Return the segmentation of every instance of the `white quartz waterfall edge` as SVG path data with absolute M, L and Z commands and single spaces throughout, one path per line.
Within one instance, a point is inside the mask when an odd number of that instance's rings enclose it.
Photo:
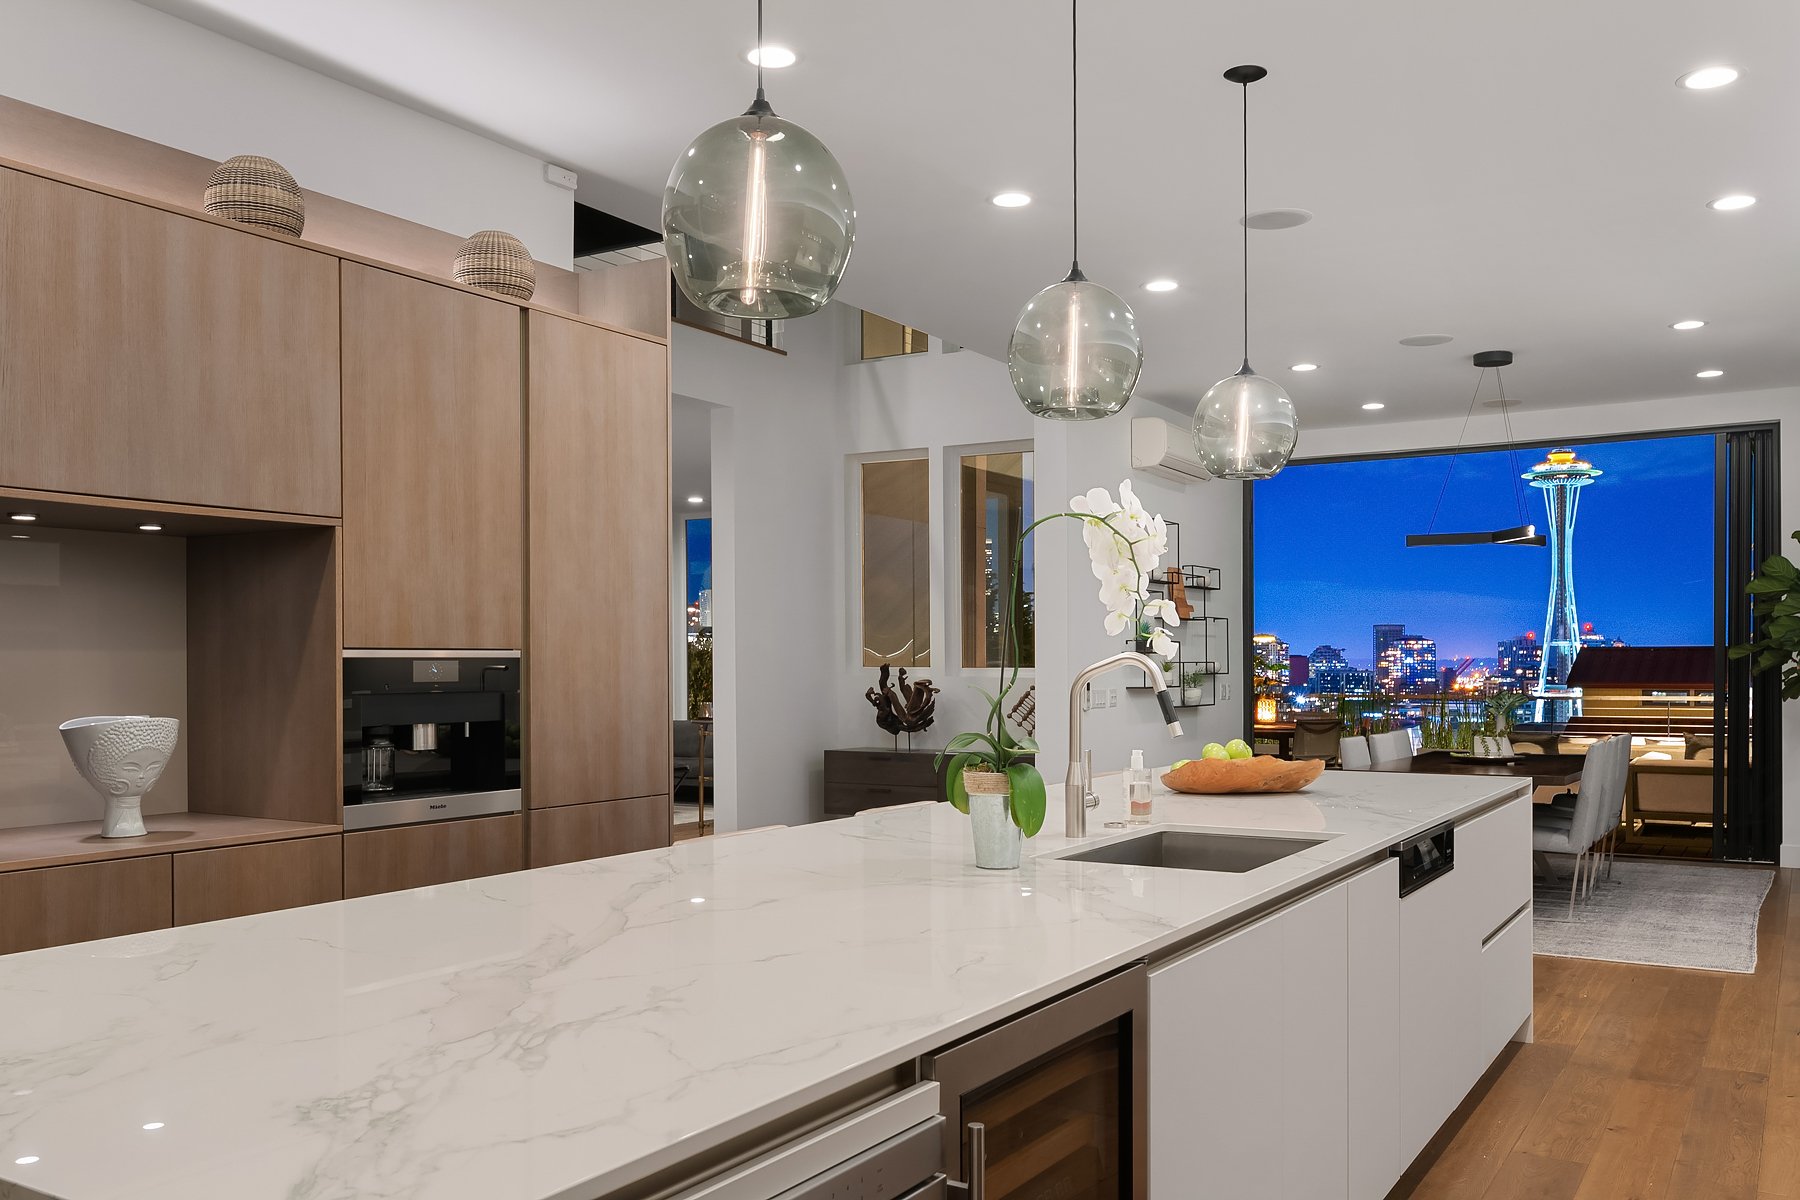
M 1537 954 L 1628 963 L 1753 974 L 1757 959 L 1756 938 L 1759 913 L 1775 877 L 1771 870 L 1709 864 L 1619 860 L 1614 865 L 1612 877 L 1597 882 L 1591 899 L 1577 900 L 1572 920 L 1568 915 L 1568 876 L 1539 882 L 1535 896 L 1534 949 Z M 1559 870 L 1566 870 L 1563 859 L 1553 859 Z

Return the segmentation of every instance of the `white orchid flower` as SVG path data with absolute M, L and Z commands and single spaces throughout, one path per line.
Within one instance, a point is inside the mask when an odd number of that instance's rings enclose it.
M 1109 517 L 1120 511 L 1120 506 L 1114 503 L 1109 493 L 1104 488 L 1093 488 L 1083 496 L 1076 497 L 1070 501 L 1070 510 L 1095 518 Z
M 1132 612 L 1116 610 L 1108 611 L 1104 623 L 1105 631 L 1108 636 L 1117 637 L 1133 627 L 1135 623 Z
M 1174 658 L 1179 648 L 1166 632 L 1159 630 L 1151 636 L 1151 648 L 1152 652 L 1165 658 Z
M 1179 628 L 1180 620 L 1174 601 L 1167 598 L 1157 598 L 1146 604 L 1144 614 L 1148 618 L 1154 618 L 1171 628 Z

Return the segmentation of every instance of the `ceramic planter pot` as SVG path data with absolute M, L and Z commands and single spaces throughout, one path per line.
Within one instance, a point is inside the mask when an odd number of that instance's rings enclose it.
M 1023 832 L 1012 820 L 1010 812 L 1010 781 L 1005 773 L 965 770 L 963 774 L 965 789 L 968 795 L 976 864 L 980 869 L 1011 870 L 1020 867 Z
M 99 792 L 104 802 L 101 836 L 111 838 L 143 836 L 146 832 L 141 813 L 141 798 L 156 785 L 175 749 L 179 733 L 179 720 L 144 716 L 93 716 L 71 720 L 58 727 L 77 772 Z
M 1204 689 L 1200 687 L 1183 687 L 1181 695 L 1181 701 L 1184 706 L 1199 706 L 1203 704 L 1204 698 Z

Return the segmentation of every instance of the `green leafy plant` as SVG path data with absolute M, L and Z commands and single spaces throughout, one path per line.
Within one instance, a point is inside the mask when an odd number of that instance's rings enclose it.
M 1778 671 L 1782 698 L 1789 700 L 1800 699 L 1800 567 L 1787 557 L 1776 555 L 1766 560 L 1746 589 L 1752 599 L 1756 622 L 1755 638 L 1749 643 L 1732 647 L 1729 652 L 1734 660 L 1754 656 L 1753 672 Z M 1790 536 L 1800 543 L 1800 530 Z
M 1200 688 L 1204 686 L 1205 677 L 1202 671 L 1196 670 L 1184 674 L 1181 681 L 1184 688 Z
M 699 637 L 688 642 L 687 657 L 687 683 L 689 714 L 690 718 L 699 716 L 702 705 L 711 703 L 713 698 L 713 644 L 710 637 Z
M 948 801 L 962 813 L 969 813 L 969 798 L 963 776 L 965 770 L 1004 773 L 1009 779 L 1011 820 L 1029 838 L 1041 830 L 1047 811 L 1047 787 L 1035 764 L 1037 741 L 1008 725 L 1006 700 L 1017 685 L 1022 645 L 1019 593 L 1026 540 L 1040 525 L 1063 518 L 1081 521 L 1095 576 L 1101 581 L 1100 596 L 1107 608 L 1106 631 L 1111 636 L 1144 629 L 1146 623 L 1159 620 L 1171 628 L 1179 624 L 1172 600 L 1151 598 L 1148 584 L 1167 543 L 1166 523 L 1143 510 L 1127 481 L 1121 483 L 1118 504 L 1101 488 L 1071 500 L 1069 511 L 1051 513 L 1027 525 L 1018 536 L 1002 640 L 998 695 L 977 687 L 988 703 L 987 718 L 981 731 L 965 731 L 952 736 L 934 761 L 941 768 L 949 755 L 945 784 Z M 1178 649 L 1165 630 L 1155 629 L 1150 638 L 1152 652 L 1171 657 Z

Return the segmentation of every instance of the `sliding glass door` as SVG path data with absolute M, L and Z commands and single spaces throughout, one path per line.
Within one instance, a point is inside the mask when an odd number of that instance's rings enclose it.
M 1715 508 L 1718 599 L 1716 604 L 1714 741 L 1713 822 L 1714 858 L 1739 861 L 1773 861 L 1781 843 L 1781 702 L 1778 672 L 1753 673 L 1749 658 L 1729 658 L 1728 647 L 1746 643 L 1756 635 L 1757 619 L 1746 591 L 1758 565 L 1779 550 L 1778 446 L 1773 428 L 1724 431 L 1716 437 L 1717 493 Z

